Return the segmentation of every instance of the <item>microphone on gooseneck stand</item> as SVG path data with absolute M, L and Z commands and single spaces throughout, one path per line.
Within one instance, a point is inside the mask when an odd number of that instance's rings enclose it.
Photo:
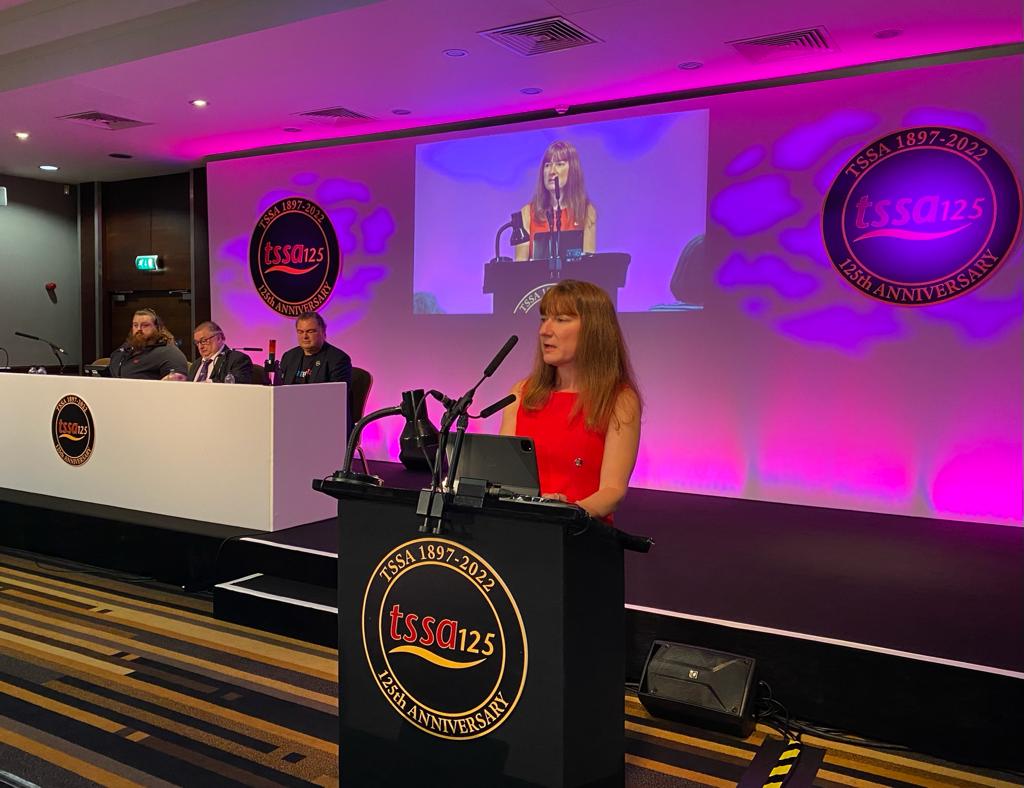
M 60 374 L 64 374 L 65 364 L 62 356 L 67 354 L 64 349 L 52 342 L 43 338 L 14 330 L 15 335 L 37 341 L 41 341 L 49 346 L 56 357 L 58 361 L 60 369 Z
M 430 523 L 434 521 L 432 532 L 436 534 L 441 532 L 444 516 L 444 506 L 454 483 L 465 432 L 468 427 L 469 415 L 468 411 L 476 391 L 483 381 L 493 375 L 518 341 L 518 336 L 512 335 L 501 348 L 485 369 L 483 375 L 477 383 L 459 399 L 448 406 L 442 419 L 439 434 L 438 446 L 430 488 L 422 494 L 417 509 L 417 515 L 425 517 L 419 531 L 426 532 L 431 530 Z M 452 427 L 457 421 L 456 434 L 447 473 L 443 485 L 441 480 L 442 462 L 445 455 L 449 435 Z M 439 507 L 434 506 L 438 491 L 442 493 Z M 447 399 L 440 395 L 441 400 Z
M 550 262 L 549 268 L 554 271 L 554 258 L 553 235 L 555 224 L 555 217 L 558 210 L 555 199 L 549 190 L 546 195 L 547 207 L 545 214 L 548 226 L 548 232 L 545 240 L 546 248 L 546 257 Z M 557 185 L 557 178 L 551 182 Z
M 554 257 L 559 260 L 559 269 L 561 268 L 560 259 L 560 239 L 562 219 L 562 201 L 559 176 L 555 176 L 555 197 L 556 201 L 555 212 L 555 222 L 552 228 L 554 235 Z
M 121 378 L 121 372 L 126 361 L 131 354 L 132 348 L 130 344 L 126 342 L 119 347 L 115 352 L 119 353 L 117 369 L 116 370 L 116 374 L 112 374 L 112 377 Z
M 246 352 L 262 352 L 264 348 L 256 347 L 240 347 L 234 349 L 239 350 Z

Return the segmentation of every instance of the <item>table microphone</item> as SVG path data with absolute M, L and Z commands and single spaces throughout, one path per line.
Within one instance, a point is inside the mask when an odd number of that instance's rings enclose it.
M 12 332 L 17 336 L 43 342 L 49 345 L 55 351 L 66 355 L 66 351 L 58 345 L 40 337 L 17 331 Z

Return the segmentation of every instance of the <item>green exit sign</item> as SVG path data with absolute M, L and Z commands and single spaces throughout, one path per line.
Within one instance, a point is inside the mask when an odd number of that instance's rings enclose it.
M 140 271 L 159 271 L 158 259 L 158 255 L 140 255 L 135 258 L 136 269 Z

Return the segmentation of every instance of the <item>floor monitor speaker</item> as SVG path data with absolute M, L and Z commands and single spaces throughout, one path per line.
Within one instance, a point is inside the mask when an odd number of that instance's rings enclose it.
M 652 715 L 721 731 L 741 737 L 747 737 L 754 729 L 754 696 L 753 684 L 755 659 L 690 645 L 664 641 L 653 641 L 645 666 L 638 691 L 639 700 Z

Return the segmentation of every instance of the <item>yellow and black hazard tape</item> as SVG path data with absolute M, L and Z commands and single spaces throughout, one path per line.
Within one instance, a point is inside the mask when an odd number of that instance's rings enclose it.
M 769 774 L 769 779 L 763 784 L 763 788 L 782 788 L 791 774 L 796 765 L 802 750 L 802 743 L 792 738 L 786 744 L 775 765 Z

